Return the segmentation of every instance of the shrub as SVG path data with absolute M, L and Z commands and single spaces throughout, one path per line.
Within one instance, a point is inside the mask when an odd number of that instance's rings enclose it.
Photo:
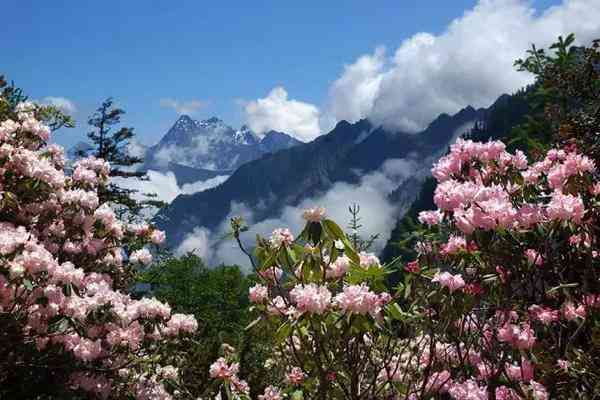
M 54 145 L 46 145 L 51 130 L 38 120 L 43 110 L 29 102 L 14 103 L 5 90 L 0 102 L 0 323 L 0 398 L 64 398 L 78 392 L 87 393 L 103 398 L 132 395 L 140 399 L 167 399 L 177 388 L 177 367 L 164 364 L 160 354 L 186 335 L 196 330 L 197 324 L 193 317 L 181 314 L 172 314 L 169 306 L 151 298 L 135 300 L 126 294 L 135 264 L 150 263 L 152 256 L 147 247 L 164 241 L 164 234 L 147 225 L 129 225 L 121 223 L 107 205 L 99 204 L 98 190 L 106 185 L 110 167 L 105 161 L 91 157 L 77 162 L 71 176 L 65 176 L 63 149 Z

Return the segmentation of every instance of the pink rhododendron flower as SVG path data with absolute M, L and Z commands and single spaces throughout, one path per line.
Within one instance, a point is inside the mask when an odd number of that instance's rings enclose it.
M 306 312 L 310 313 L 323 314 L 328 309 L 331 304 L 331 292 L 325 287 L 311 283 L 306 285 L 296 285 L 290 292 L 290 297 L 295 304 L 298 310 L 303 313 Z
M 164 367 L 158 367 L 157 370 L 157 374 L 162 376 L 164 378 L 173 380 L 177 380 L 179 376 L 179 372 L 177 368 L 171 365 L 168 365 Z
M 528 324 L 518 325 L 507 323 L 498 329 L 498 333 L 497 336 L 499 341 L 506 342 L 519 349 L 528 349 L 532 348 L 536 341 L 535 333 Z
M 497 400 L 522 400 L 521 396 L 517 394 L 517 392 L 512 389 L 505 386 L 499 386 L 501 387 L 497 387 L 495 391 L 495 395 Z
M 166 239 L 166 235 L 164 231 L 156 230 L 154 230 L 151 235 L 150 239 L 155 245 L 159 245 L 163 243 Z
M 442 286 L 448 288 L 451 293 L 464 287 L 466 283 L 460 274 L 453 275 L 448 272 L 441 272 L 443 273 L 438 273 L 432 278 L 432 282 L 437 282 Z
M 413 260 L 415 261 L 408 262 L 405 267 L 404 266 L 405 271 L 412 273 L 418 273 L 420 272 L 420 268 L 419 264 L 417 260 Z
M 268 313 L 272 315 L 285 315 L 287 311 L 287 306 L 284 299 L 280 296 L 276 296 L 268 305 L 267 308 Z
M 596 196 L 600 195 L 600 182 L 596 182 L 591 186 L 589 190 L 592 195 Z
M 529 312 L 533 319 L 537 320 L 546 325 L 560 320 L 560 310 L 553 310 L 547 307 L 543 307 L 535 304 L 529 307 Z
M 221 357 L 211 365 L 209 369 L 209 373 L 212 378 L 226 380 L 231 379 L 234 375 L 238 373 L 239 369 L 239 363 L 234 363 L 228 364 L 225 358 Z
M 339 308 L 345 312 L 349 312 L 363 315 L 367 313 L 374 317 L 378 315 L 383 305 L 387 304 L 390 299 L 389 294 L 385 293 L 379 294 L 379 295 L 371 291 L 367 285 L 363 283 L 360 285 L 349 285 L 344 287 L 343 291 L 335 296 L 334 302 Z
M 571 321 L 579 318 L 584 319 L 586 318 L 586 312 L 585 305 L 581 304 L 577 306 L 572 302 L 568 301 L 563 304 L 562 311 L 563 315 L 565 319 Z
M 281 400 L 283 399 L 281 391 L 277 387 L 271 386 L 267 386 L 265 389 L 263 394 L 258 396 L 258 400 Z
M 152 261 L 152 255 L 148 250 L 144 248 L 144 249 L 134 251 L 130 256 L 130 262 L 134 263 L 139 263 L 145 265 L 149 265 Z
M 568 361 L 563 359 L 559 359 L 558 361 L 557 359 L 557 365 L 562 369 L 565 371 L 567 371 L 570 367 L 571 363 Z
M 542 266 L 544 262 L 543 258 L 536 250 L 532 249 L 528 249 L 525 251 L 525 255 L 530 265 Z
M 470 379 L 462 383 L 453 382 L 448 389 L 448 392 L 453 399 L 458 400 L 488 400 L 487 387 L 485 386 L 480 386 L 474 379 Z
M 430 375 L 425 386 L 425 391 L 429 393 L 446 393 L 452 385 L 453 383 L 450 372 L 446 370 L 439 372 L 435 372 Z
M 172 314 L 170 319 L 168 321 L 165 329 L 165 333 L 170 336 L 175 336 L 181 333 L 191 333 L 195 332 L 198 328 L 198 324 L 196 320 L 192 315 L 178 314 Z
M 516 365 L 507 363 L 505 366 L 505 370 L 507 375 L 511 380 L 515 381 L 519 381 L 528 382 L 532 380 L 534 376 L 534 370 L 533 365 L 530 361 L 525 358 L 523 358 L 520 365 Z
M 325 214 L 325 208 L 321 207 L 313 207 L 315 208 L 311 208 L 304 210 L 303 215 L 303 217 L 306 221 L 311 222 L 320 222 L 323 218 Z
M 268 295 L 268 288 L 263 285 L 257 284 L 255 285 L 249 289 L 249 300 L 254 303 L 261 303 L 265 301 L 267 299 Z
M 330 263 L 326 271 L 326 278 L 341 278 L 346 274 L 350 267 L 350 260 L 347 256 L 343 255 L 342 256 L 338 256 L 334 262 Z
M 424 223 L 430 226 L 437 225 L 442 222 L 443 217 L 443 213 L 438 210 L 434 210 L 436 211 L 423 211 L 419 213 L 418 220 L 422 223 Z
M 456 254 L 460 251 L 466 250 L 467 246 L 466 240 L 462 237 L 453 235 L 449 237 L 449 238 L 447 243 L 443 246 L 441 250 L 441 254 L 448 255 Z
M 551 200 L 547 207 L 547 214 L 550 219 L 564 221 L 572 221 L 576 223 L 580 223 L 585 213 L 585 209 L 582 198 L 580 196 L 566 195 L 556 191 L 552 195 Z
M 364 252 L 360 252 L 359 255 L 360 262 L 360 266 L 365 269 L 367 269 L 373 267 L 380 268 L 381 266 L 379 258 L 372 253 Z
M 272 246 L 278 247 L 282 245 L 288 246 L 293 245 L 294 237 L 288 228 L 278 228 L 273 231 L 270 238 L 270 242 Z
M 298 385 L 302 384 L 302 383 L 306 377 L 306 376 L 302 370 L 298 367 L 292 367 L 290 371 L 286 375 L 286 381 L 293 385 Z
M 534 400 L 548 400 L 549 397 L 546 388 L 541 384 L 535 381 L 531 381 L 530 383 Z
M 273 266 L 261 271 L 259 271 L 258 274 L 260 276 L 264 279 L 272 283 L 276 282 L 280 280 L 283 274 L 283 270 L 275 266 Z

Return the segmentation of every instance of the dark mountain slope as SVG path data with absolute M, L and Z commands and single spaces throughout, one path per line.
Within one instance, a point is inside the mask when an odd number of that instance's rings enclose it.
M 436 119 L 426 130 L 419 134 L 396 133 L 380 128 L 375 129 L 369 121 L 362 120 L 353 124 L 341 120 L 330 133 L 319 137 L 312 142 L 300 145 L 268 155 L 242 165 L 228 180 L 218 187 L 200 193 L 178 196 L 170 206 L 160 212 L 155 219 L 160 228 L 166 230 L 171 244 L 177 244 L 198 225 L 213 229 L 228 215 L 232 202 L 242 203 L 252 209 L 256 221 L 276 216 L 284 205 L 296 205 L 303 200 L 325 191 L 338 181 L 357 182 L 360 177 L 358 170 L 365 173 L 377 170 L 386 159 L 407 157 L 416 153 L 421 160 L 444 149 L 457 129 L 482 117 L 483 111 L 468 107 L 453 116 L 443 115 Z M 412 200 L 417 186 L 409 196 Z
M 532 110 L 531 100 L 527 98 L 527 91 L 520 91 L 513 95 L 501 95 L 484 113 L 483 121 L 471 132 L 470 138 L 477 141 L 496 140 L 496 139 L 509 140 L 513 137 L 515 127 L 524 122 L 527 116 Z M 416 199 L 405 214 L 399 218 L 388 242 L 382 253 L 382 258 L 385 262 L 389 262 L 397 257 L 401 257 L 405 261 L 413 258 L 415 254 L 413 249 L 417 239 L 411 233 L 415 231 L 415 226 L 419 212 L 434 209 L 433 196 L 436 185 L 435 179 L 429 177 L 423 184 Z

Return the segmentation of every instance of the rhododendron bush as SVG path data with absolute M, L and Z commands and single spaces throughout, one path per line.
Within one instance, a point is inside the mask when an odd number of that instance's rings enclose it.
M 392 327 L 384 316 L 392 296 L 385 291 L 385 271 L 377 257 L 369 253 L 356 251 L 344 233 L 333 221 L 325 219 L 325 209 L 317 207 L 305 211 L 306 227 L 296 240 L 288 229 L 276 229 L 269 239 L 260 239 L 255 252 L 260 265 L 255 265 L 259 283 L 249 289 L 249 298 L 259 316 L 248 329 L 268 329 L 276 333 L 277 343 L 266 367 L 279 370 L 281 381 L 266 388 L 260 399 L 281 399 L 283 395 L 325 398 L 363 398 L 366 394 L 377 397 L 386 391 L 385 384 L 390 378 L 383 367 L 393 362 L 395 352 L 390 351 Z M 230 397 L 249 398 L 249 386 L 238 375 L 240 367 L 234 353 L 229 350 L 211 366 L 210 376 L 224 382 L 223 389 Z M 234 221 L 234 232 L 237 238 L 240 231 L 239 221 Z
M 522 152 L 508 153 L 502 141 L 482 143 L 459 139 L 431 170 L 438 183 L 434 198 L 438 210 L 422 212 L 419 220 L 431 228 L 423 241 L 417 244 L 418 258 L 406 265 L 403 282 L 389 295 L 384 288 L 385 269 L 373 255 L 356 252 L 341 229 L 318 208 L 305 211 L 306 227 L 296 240 L 287 229 L 275 230 L 270 240 L 258 239 L 256 268 L 261 282 L 248 291 L 258 313 L 257 326 L 277 332 L 278 342 L 272 353 L 272 365 L 280 369 L 280 380 L 267 388 L 260 399 L 280 399 L 285 394 L 299 398 L 338 398 L 359 399 L 392 398 L 510 399 L 589 398 L 600 390 L 600 381 L 597 372 L 600 367 L 600 296 L 598 239 L 600 187 L 595 162 L 574 146 L 548 151 L 543 158 L 531 163 Z M 230 354 L 216 361 L 210 373 L 235 397 L 244 398 L 249 388 L 238 376 L 235 356 Z
M 131 225 L 121 223 L 107 204 L 99 204 L 97 190 L 108 182 L 109 165 L 101 159 L 89 158 L 77 161 L 71 175 L 66 175 L 63 150 L 58 146 L 46 144 L 51 130 L 38 120 L 38 106 L 25 101 L 11 108 L 8 99 L 0 98 L 4 112 L 0 114 L 0 366 L 1 396 L 27 397 L 26 393 L 54 394 L 59 386 L 63 386 L 62 399 L 68 391 L 85 393 L 85 397 L 120 398 L 130 395 L 140 399 L 168 399 L 177 387 L 177 368 L 164 362 L 159 354 L 183 336 L 196 330 L 197 324 L 194 318 L 183 314 L 172 314 L 169 306 L 150 298 L 134 300 L 126 292 L 134 268 L 153 259 L 148 247 L 161 244 L 165 234 L 145 224 Z

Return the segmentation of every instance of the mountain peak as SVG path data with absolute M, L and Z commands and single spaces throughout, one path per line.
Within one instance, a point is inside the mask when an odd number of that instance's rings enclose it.
M 184 114 L 180 115 L 180 116 L 177 121 L 192 121 L 192 119 L 189 115 L 185 114 Z
M 170 131 L 172 130 L 179 131 L 188 131 L 194 129 L 194 128 L 197 124 L 198 123 L 189 116 L 184 114 L 183 113 L 176 121 Z
M 220 119 L 214 116 L 206 120 L 203 120 L 202 123 L 211 124 L 223 124 L 224 122 Z
M 172 127 L 158 143 L 150 149 L 147 155 L 147 168 L 151 167 L 153 163 L 163 166 L 171 162 L 188 167 L 212 170 L 234 170 L 242 164 L 260 157 L 264 154 L 288 148 L 300 143 L 286 134 L 271 135 L 266 141 L 261 141 L 262 136 L 257 135 L 246 124 L 237 131 L 216 116 L 200 121 L 193 119 L 187 115 L 181 115 Z

